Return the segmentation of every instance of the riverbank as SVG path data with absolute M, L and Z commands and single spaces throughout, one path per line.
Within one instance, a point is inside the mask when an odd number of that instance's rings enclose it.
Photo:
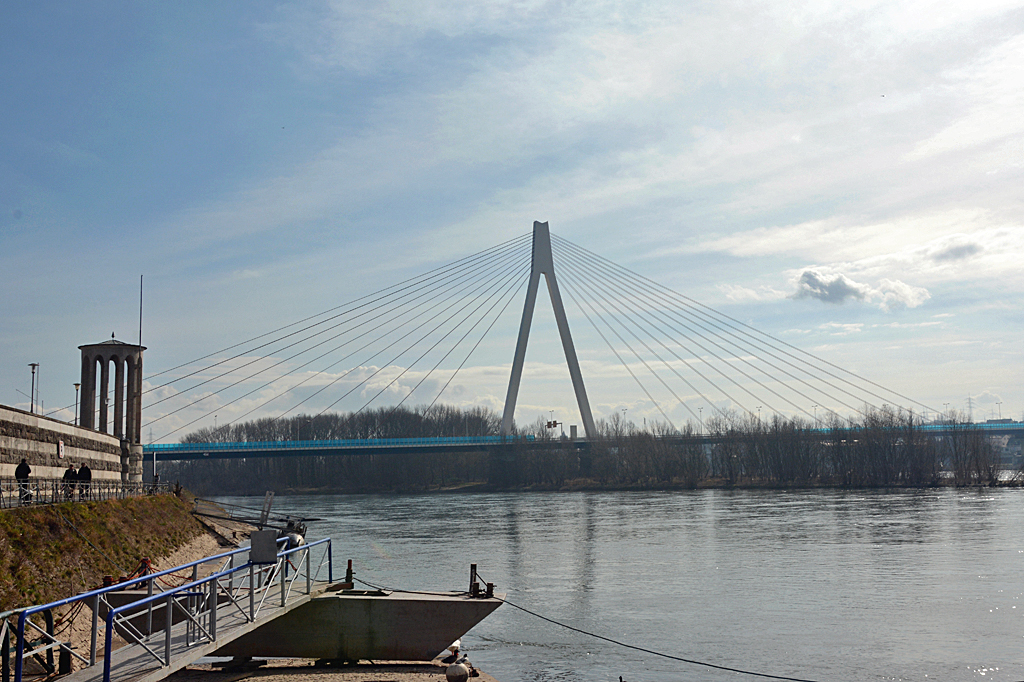
M 161 567 L 181 555 L 210 550 L 209 541 L 201 538 L 207 534 L 206 528 L 192 516 L 190 504 L 172 495 L 156 495 L 136 498 L 27 507 L 0 511 L 0 611 L 61 599 L 100 586 L 105 576 L 116 578 L 134 573 L 144 557 Z

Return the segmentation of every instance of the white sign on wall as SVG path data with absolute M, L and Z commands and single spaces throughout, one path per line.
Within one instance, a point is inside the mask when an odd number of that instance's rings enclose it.
M 60 459 L 63 459 L 65 455 L 65 448 L 63 440 L 59 440 L 58 445 L 58 455 Z

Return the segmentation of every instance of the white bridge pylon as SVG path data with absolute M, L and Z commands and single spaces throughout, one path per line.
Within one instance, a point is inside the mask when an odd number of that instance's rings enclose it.
M 597 434 L 590 406 L 558 287 L 554 269 L 548 224 L 535 221 L 533 228 L 533 245 L 531 274 L 504 409 L 502 424 L 502 435 L 511 435 L 514 415 L 537 294 L 541 274 L 545 275 L 549 294 L 585 432 L 587 439 L 595 439 Z

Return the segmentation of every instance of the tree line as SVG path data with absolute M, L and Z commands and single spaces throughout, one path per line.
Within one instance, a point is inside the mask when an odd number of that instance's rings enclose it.
M 763 420 L 751 415 L 725 413 L 707 420 L 697 430 L 689 423 L 680 431 L 659 423 L 641 429 L 617 413 L 597 424 L 600 436 L 584 450 L 553 434 L 542 418 L 516 431 L 550 447 L 515 447 L 493 452 L 280 457 L 192 461 L 163 464 L 161 478 L 178 481 L 198 494 L 257 494 L 267 490 L 318 490 L 344 492 L 420 491 L 475 486 L 493 489 L 681 488 L 745 486 L 920 487 L 943 485 L 996 485 L 1000 463 L 988 438 L 960 414 L 949 415 L 946 432 L 939 436 L 924 431 L 914 413 L 888 407 L 864 410 L 857 421 L 842 420 L 834 416 L 820 423 L 778 416 Z M 500 435 L 500 417 L 486 408 L 461 409 L 437 404 L 429 408 L 384 408 L 352 414 L 335 413 L 260 420 L 194 431 L 181 442 L 283 441 Z

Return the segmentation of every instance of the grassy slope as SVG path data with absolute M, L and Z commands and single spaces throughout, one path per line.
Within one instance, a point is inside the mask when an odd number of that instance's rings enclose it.
M 190 506 L 172 495 L 156 496 L 86 503 L 66 503 L 55 506 L 0 510 L 0 611 L 22 606 L 47 602 L 99 586 L 104 575 L 120 576 L 133 571 L 142 557 L 156 558 L 165 556 L 203 532 L 201 525 L 190 515 Z

